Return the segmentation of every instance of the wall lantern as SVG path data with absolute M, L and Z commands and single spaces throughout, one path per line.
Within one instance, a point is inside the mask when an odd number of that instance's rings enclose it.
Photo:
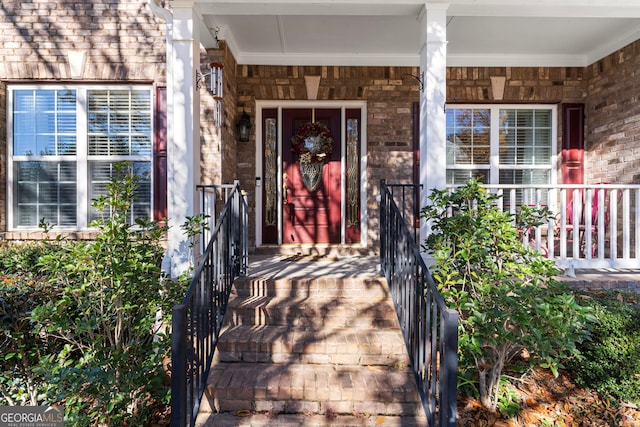
M 240 120 L 237 122 L 236 126 L 238 133 L 238 137 L 239 141 L 244 142 L 249 141 L 250 137 L 250 130 L 252 126 L 251 123 L 250 116 L 243 110 Z
M 203 74 L 197 71 L 196 74 L 196 85 L 198 89 L 206 86 L 206 77 L 210 77 L 210 82 L 209 89 L 214 99 L 222 99 L 223 95 L 223 64 L 216 62 L 209 63 L 210 71 L 209 73 Z

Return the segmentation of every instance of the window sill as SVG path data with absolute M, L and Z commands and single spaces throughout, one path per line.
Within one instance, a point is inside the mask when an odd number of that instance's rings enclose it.
M 98 231 L 94 230 L 74 231 L 50 231 L 49 233 L 45 233 L 40 230 L 19 230 L 15 231 L 8 231 L 0 234 L 0 240 L 27 241 L 44 240 L 48 239 L 53 240 L 60 236 L 63 238 L 73 240 L 92 240 L 98 235 Z

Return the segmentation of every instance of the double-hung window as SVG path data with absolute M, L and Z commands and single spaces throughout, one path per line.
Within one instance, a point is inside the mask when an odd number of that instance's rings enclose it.
M 152 91 L 150 86 L 111 86 L 107 87 L 77 86 L 15 86 L 8 87 L 8 151 L 9 157 L 8 184 L 9 228 L 14 229 L 36 229 L 41 221 L 66 229 L 86 229 L 100 214 L 91 207 L 92 200 L 106 193 L 106 185 L 112 178 L 117 163 L 126 162 L 137 177 L 137 187 L 130 216 L 131 222 L 140 217 L 152 217 L 152 143 L 153 131 Z
M 463 184 L 469 177 L 474 177 L 486 184 L 538 185 L 543 184 L 554 184 L 556 180 L 557 110 L 555 106 L 542 105 L 448 105 L 446 113 L 447 175 L 447 185 Z

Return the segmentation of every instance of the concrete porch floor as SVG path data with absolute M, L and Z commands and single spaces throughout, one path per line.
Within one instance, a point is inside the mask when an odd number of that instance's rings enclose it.
M 373 255 L 342 255 L 338 254 L 316 255 L 284 255 L 280 254 L 264 255 L 251 254 L 249 258 L 249 275 L 256 275 L 268 278 L 297 277 L 321 277 L 325 276 L 352 277 L 376 277 L 382 274 L 380 270 L 380 257 Z M 624 290 L 640 292 L 640 266 L 636 269 L 575 269 L 575 275 L 561 274 L 556 278 L 574 287 L 584 289 L 607 289 Z

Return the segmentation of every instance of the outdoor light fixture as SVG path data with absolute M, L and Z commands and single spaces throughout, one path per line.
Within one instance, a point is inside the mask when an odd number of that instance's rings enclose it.
M 209 89 L 215 100 L 216 99 L 222 99 L 223 93 L 223 64 L 216 62 L 209 62 L 210 72 L 203 74 L 196 70 L 196 85 L 198 89 L 206 86 L 206 77 L 210 77 L 210 84 Z
M 240 142 L 244 142 L 249 141 L 250 137 L 250 130 L 252 126 L 251 124 L 250 117 L 244 110 L 244 108 L 240 119 L 237 123 L 236 126 L 238 133 L 238 138 Z

